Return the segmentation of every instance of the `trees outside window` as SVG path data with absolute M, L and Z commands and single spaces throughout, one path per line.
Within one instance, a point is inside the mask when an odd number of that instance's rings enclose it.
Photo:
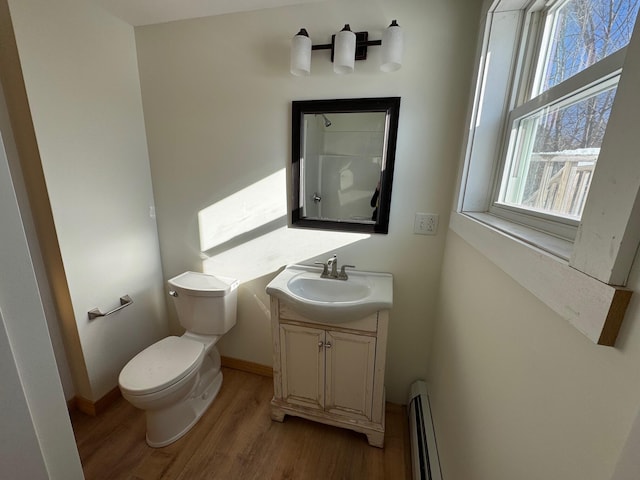
M 505 151 L 505 159 L 495 201 L 495 207 L 524 211 L 529 214 L 551 217 L 560 222 L 576 222 L 580 220 L 615 96 L 618 79 L 624 57 L 620 52 L 629 42 L 640 4 L 640 0 L 569 0 L 556 3 L 546 10 L 531 15 L 544 16 L 544 29 L 539 42 L 525 42 L 535 34 L 531 31 L 523 41 L 533 53 L 523 58 L 534 58 L 535 64 L 527 70 L 532 72 L 532 78 L 522 78 L 525 89 L 531 91 L 523 103 L 512 110 L 508 120 L 509 136 Z

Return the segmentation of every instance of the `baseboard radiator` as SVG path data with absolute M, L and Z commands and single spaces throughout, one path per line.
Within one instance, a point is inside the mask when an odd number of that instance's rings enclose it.
M 422 381 L 416 381 L 411 386 L 411 391 L 409 399 L 409 418 L 413 480 L 442 480 L 435 434 L 426 383 Z

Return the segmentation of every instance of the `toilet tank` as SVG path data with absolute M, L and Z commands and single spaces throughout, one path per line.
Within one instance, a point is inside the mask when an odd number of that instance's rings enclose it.
M 239 282 L 233 278 L 188 271 L 168 280 L 169 285 L 180 323 L 187 331 L 204 335 L 222 335 L 229 331 L 236 323 L 237 299 L 237 290 Z

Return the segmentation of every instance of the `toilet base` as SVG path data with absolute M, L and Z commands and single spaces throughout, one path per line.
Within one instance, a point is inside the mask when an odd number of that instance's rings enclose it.
M 215 399 L 221 388 L 223 377 L 220 367 L 219 356 L 214 348 L 217 362 L 212 361 L 209 355 L 205 357 L 199 378 L 194 388 L 185 399 L 175 405 L 162 409 L 145 411 L 147 428 L 146 441 L 149 446 L 155 448 L 164 447 L 176 441 L 186 434 L 198 421 Z

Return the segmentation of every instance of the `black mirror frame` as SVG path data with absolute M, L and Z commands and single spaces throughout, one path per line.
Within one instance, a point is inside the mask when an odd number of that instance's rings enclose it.
M 328 230 L 347 231 L 361 233 L 375 233 L 388 234 L 391 199 L 399 117 L 400 97 L 382 97 L 376 98 L 342 99 L 298 101 L 292 101 L 292 172 L 291 223 L 293 227 L 310 228 Z M 300 205 L 300 163 L 303 141 L 303 119 L 305 114 L 351 113 L 354 112 L 386 112 L 389 119 L 389 124 L 386 143 L 386 156 L 381 177 L 381 183 L 377 222 L 368 224 L 355 222 L 313 219 L 302 217 Z

